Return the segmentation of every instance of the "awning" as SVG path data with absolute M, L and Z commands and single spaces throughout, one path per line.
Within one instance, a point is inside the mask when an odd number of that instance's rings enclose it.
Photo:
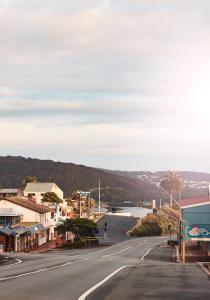
M 48 230 L 40 223 L 38 224 L 36 224 L 32 226 L 27 227 L 23 227 L 15 228 L 16 232 L 20 235 L 24 234 L 28 234 L 32 235 L 43 231 Z
M 0 227 L 0 233 L 5 235 L 8 236 L 14 236 L 18 233 L 13 229 L 12 229 L 5 227 Z

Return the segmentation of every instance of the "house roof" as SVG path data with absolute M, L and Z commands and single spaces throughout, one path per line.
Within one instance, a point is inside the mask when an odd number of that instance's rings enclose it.
M 6 227 L 0 227 L 0 233 L 1 233 L 7 236 L 13 236 L 17 234 L 18 233 L 14 230 Z
M 33 182 L 31 183 L 27 183 L 27 184 L 25 188 L 24 192 L 29 193 L 37 192 L 41 192 L 45 193 L 50 192 L 55 184 L 56 183 L 45 183 Z
M 32 201 L 27 198 L 23 197 L 7 197 L 3 199 L 5 200 L 15 204 L 29 209 L 33 211 L 35 211 L 41 214 L 44 214 L 51 211 L 48 207 L 41 205 L 38 204 Z
M 10 207 L 7 208 L 3 207 L 1 208 L 0 206 L 0 216 L 21 216 L 22 214 L 21 212 L 14 208 Z
M 210 204 L 210 197 L 201 197 L 199 198 L 195 198 L 183 199 L 179 201 L 180 207 L 183 208 L 187 207 L 198 206 L 208 204 Z
M 8 194 L 12 193 L 12 194 L 20 192 L 19 191 L 19 189 L 0 189 L 0 194 Z
M 46 228 L 40 223 L 27 227 L 23 227 L 15 228 L 13 229 L 19 234 L 23 234 L 28 233 L 33 234 L 46 230 Z
M 18 227 L 14 228 L 0 227 L 0 233 L 1 233 L 7 236 L 13 236 L 19 234 L 30 234 L 30 235 L 41 232 L 47 229 L 40 223 L 27 227 Z

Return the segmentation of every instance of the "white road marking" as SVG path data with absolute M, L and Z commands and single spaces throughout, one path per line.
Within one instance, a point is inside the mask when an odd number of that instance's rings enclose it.
M 11 266 L 19 264 L 23 262 L 23 261 L 19 259 L 14 259 L 18 262 L 11 264 L 10 264 L 6 266 Z
M 141 260 L 144 260 L 145 256 L 149 254 L 149 252 L 154 248 L 149 248 L 151 249 L 148 249 L 146 253 L 141 257 Z
M 89 295 L 96 289 L 107 281 L 112 277 L 123 269 L 129 266 L 130 265 L 127 265 L 123 266 L 119 268 L 115 271 L 109 275 L 101 281 L 89 289 L 78 298 L 78 300 L 85 300 L 88 295 Z
M 17 261 L 16 262 L 11 264 L 2 265 L 0 269 L 2 272 L 2 270 L 6 270 L 10 269 L 10 267 L 18 264 L 23 263 L 23 261 L 19 259 L 13 259 Z
M 103 258 L 111 256 L 116 255 L 125 251 L 131 248 L 131 246 L 130 246 L 126 248 L 117 252 L 110 254 L 102 256 Z
M 105 252 L 107 250 L 109 250 L 117 246 L 118 245 L 114 245 L 112 246 L 108 246 L 107 248 L 100 250 L 91 252 L 86 254 L 86 255 L 90 255 L 98 253 Z
M 72 261 L 74 262 L 69 262 L 62 264 L 51 267 L 48 267 L 40 269 L 33 271 L 28 272 L 17 275 L 10 276 L 6 277 L 2 277 L 1 276 L 0 281 L 3 281 L 10 280 L 10 279 L 22 277 L 34 274 L 46 271 L 53 270 L 53 269 L 62 267 L 68 265 L 84 261 L 88 260 L 90 259 L 81 259 L 83 260 Z

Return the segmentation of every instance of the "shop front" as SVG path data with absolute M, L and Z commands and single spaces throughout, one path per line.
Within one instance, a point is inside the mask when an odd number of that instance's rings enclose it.
M 186 246 L 191 245 L 196 245 L 198 249 L 202 249 L 203 255 L 206 256 L 210 256 L 210 197 L 202 198 L 186 199 L 180 201 L 180 229 L 179 233 L 180 243 L 180 252 L 183 262 L 185 262 L 186 254 Z

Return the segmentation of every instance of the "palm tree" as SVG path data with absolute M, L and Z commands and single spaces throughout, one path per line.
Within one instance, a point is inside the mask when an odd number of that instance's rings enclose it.
M 170 207 L 172 207 L 172 205 L 173 197 L 174 193 L 181 193 L 184 187 L 184 182 L 182 177 L 175 172 L 173 171 L 169 171 L 166 177 L 161 178 L 160 183 L 161 188 L 166 191 L 166 192 L 170 197 Z

